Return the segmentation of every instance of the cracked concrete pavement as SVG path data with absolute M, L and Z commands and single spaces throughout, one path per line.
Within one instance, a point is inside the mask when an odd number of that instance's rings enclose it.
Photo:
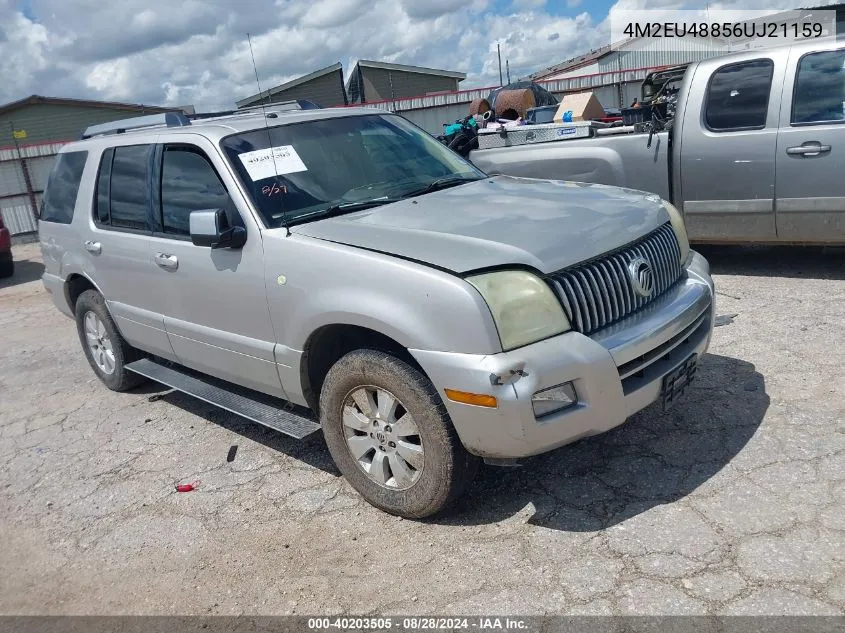
M 403 521 L 370 507 L 340 478 L 319 435 L 301 443 L 243 421 L 211 406 L 151 384 L 126 394 L 112 393 L 98 382 L 81 352 L 73 322 L 57 313 L 41 284 L 38 245 L 15 246 L 18 273 L 0 286 L 0 614 L 335 614 L 394 613 L 461 614 L 845 614 L 845 305 L 845 251 L 787 249 L 702 248 L 713 264 L 719 294 L 717 314 L 738 316 L 717 329 L 697 380 L 673 411 L 645 410 L 614 431 L 529 460 L 518 469 L 483 468 L 465 500 L 449 515 L 426 522 Z M 201 481 L 195 492 L 177 494 L 174 483 Z M 239 446 L 233 462 L 225 460 L 233 444 Z

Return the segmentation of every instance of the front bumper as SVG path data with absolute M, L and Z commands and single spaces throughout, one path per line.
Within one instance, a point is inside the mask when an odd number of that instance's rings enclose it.
M 709 345 L 714 321 L 714 289 L 707 260 L 694 252 L 684 278 L 662 296 L 640 311 L 589 337 L 577 332 L 569 332 L 513 351 L 491 355 L 479 355 L 410 350 L 440 392 L 461 440 L 470 453 L 493 458 L 515 458 L 543 453 L 581 438 L 610 430 L 659 398 L 663 377 L 681 364 L 693 353 L 702 355 Z M 532 406 L 532 397 L 537 391 L 573 381 L 579 402 L 568 409 L 537 419 Z M 495 409 L 452 402 L 443 394 L 444 388 L 495 395 L 499 405 Z M 491 374 L 505 376 L 519 368 L 526 374 L 511 384 L 491 385 Z

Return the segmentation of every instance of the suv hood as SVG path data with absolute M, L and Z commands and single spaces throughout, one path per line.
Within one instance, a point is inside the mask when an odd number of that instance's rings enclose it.
M 668 221 L 669 216 L 658 197 L 638 191 L 602 185 L 498 176 L 371 209 L 291 227 L 294 233 L 402 257 L 459 273 L 502 265 L 525 265 L 548 274 L 628 244 Z

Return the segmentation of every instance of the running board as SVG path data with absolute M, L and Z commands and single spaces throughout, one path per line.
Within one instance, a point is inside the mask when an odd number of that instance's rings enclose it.
M 163 364 L 149 359 L 141 359 L 124 366 L 129 370 L 191 396 L 219 407 L 242 417 L 298 439 L 301 439 L 322 428 L 313 419 L 304 414 L 307 410 L 287 402 L 180 367 Z M 289 410 L 293 407 L 304 413 L 299 413 Z

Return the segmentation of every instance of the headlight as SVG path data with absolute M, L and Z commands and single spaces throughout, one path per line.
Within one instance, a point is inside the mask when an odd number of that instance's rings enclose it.
M 690 247 L 682 215 L 676 207 L 667 201 L 662 200 L 662 204 L 669 214 L 671 224 L 679 245 L 682 265 L 686 265 L 690 252 Z
M 488 305 L 497 328 L 502 346 L 505 351 L 529 344 L 569 330 L 571 326 L 558 300 L 548 285 L 531 272 L 515 271 L 499 271 L 467 277 L 467 281 L 478 290 Z

